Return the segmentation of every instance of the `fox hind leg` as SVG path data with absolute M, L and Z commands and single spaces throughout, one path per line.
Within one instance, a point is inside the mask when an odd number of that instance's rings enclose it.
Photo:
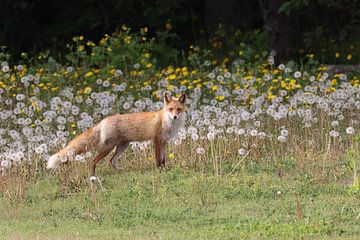
M 96 164 L 102 159 L 108 155 L 114 147 L 115 146 L 109 146 L 105 148 L 100 151 L 100 152 L 93 161 L 92 164 L 91 172 L 91 176 L 95 176 L 95 172 Z
M 125 144 L 121 144 L 116 147 L 116 150 L 114 154 L 110 160 L 110 162 L 114 169 L 120 169 L 118 161 L 120 157 L 120 155 L 124 152 L 127 147 L 128 147 L 129 143 L 123 143 Z

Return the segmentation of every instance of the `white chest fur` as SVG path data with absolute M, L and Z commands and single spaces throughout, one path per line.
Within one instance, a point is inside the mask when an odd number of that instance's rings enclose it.
M 184 126 L 186 118 L 186 113 L 182 113 L 179 117 L 180 118 L 176 119 L 173 120 L 167 117 L 163 127 L 163 131 L 165 132 L 166 136 L 166 140 L 168 140 L 176 136 L 180 129 L 180 128 Z

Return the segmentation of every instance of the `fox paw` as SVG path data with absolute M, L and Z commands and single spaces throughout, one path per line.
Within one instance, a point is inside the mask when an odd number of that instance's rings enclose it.
M 112 167 L 116 170 L 121 170 L 121 168 L 118 162 L 114 163 L 111 163 Z

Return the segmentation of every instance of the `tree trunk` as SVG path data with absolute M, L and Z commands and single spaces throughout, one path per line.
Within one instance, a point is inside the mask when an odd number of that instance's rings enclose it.
M 276 51 L 275 61 L 287 61 L 295 58 L 301 44 L 301 40 L 302 36 L 298 22 L 296 16 L 289 17 L 284 13 L 278 13 L 279 9 L 286 0 L 259 0 L 262 9 L 264 22 L 265 30 L 267 34 L 267 38 L 270 49 Z

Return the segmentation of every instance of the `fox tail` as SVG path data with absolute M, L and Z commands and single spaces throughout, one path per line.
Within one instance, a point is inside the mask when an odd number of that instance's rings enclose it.
M 66 147 L 62 149 L 58 152 L 51 156 L 50 157 L 47 164 L 47 169 L 56 169 L 60 162 L 66 162 L 68 159 L 68 157 L 73 156 L 90 151 L 91 150 L 99 143 L 100 137 L 100 127 L 96 126 L 94 127 L 89 129 L 77 136 L 71 141 L 70 141 Z

